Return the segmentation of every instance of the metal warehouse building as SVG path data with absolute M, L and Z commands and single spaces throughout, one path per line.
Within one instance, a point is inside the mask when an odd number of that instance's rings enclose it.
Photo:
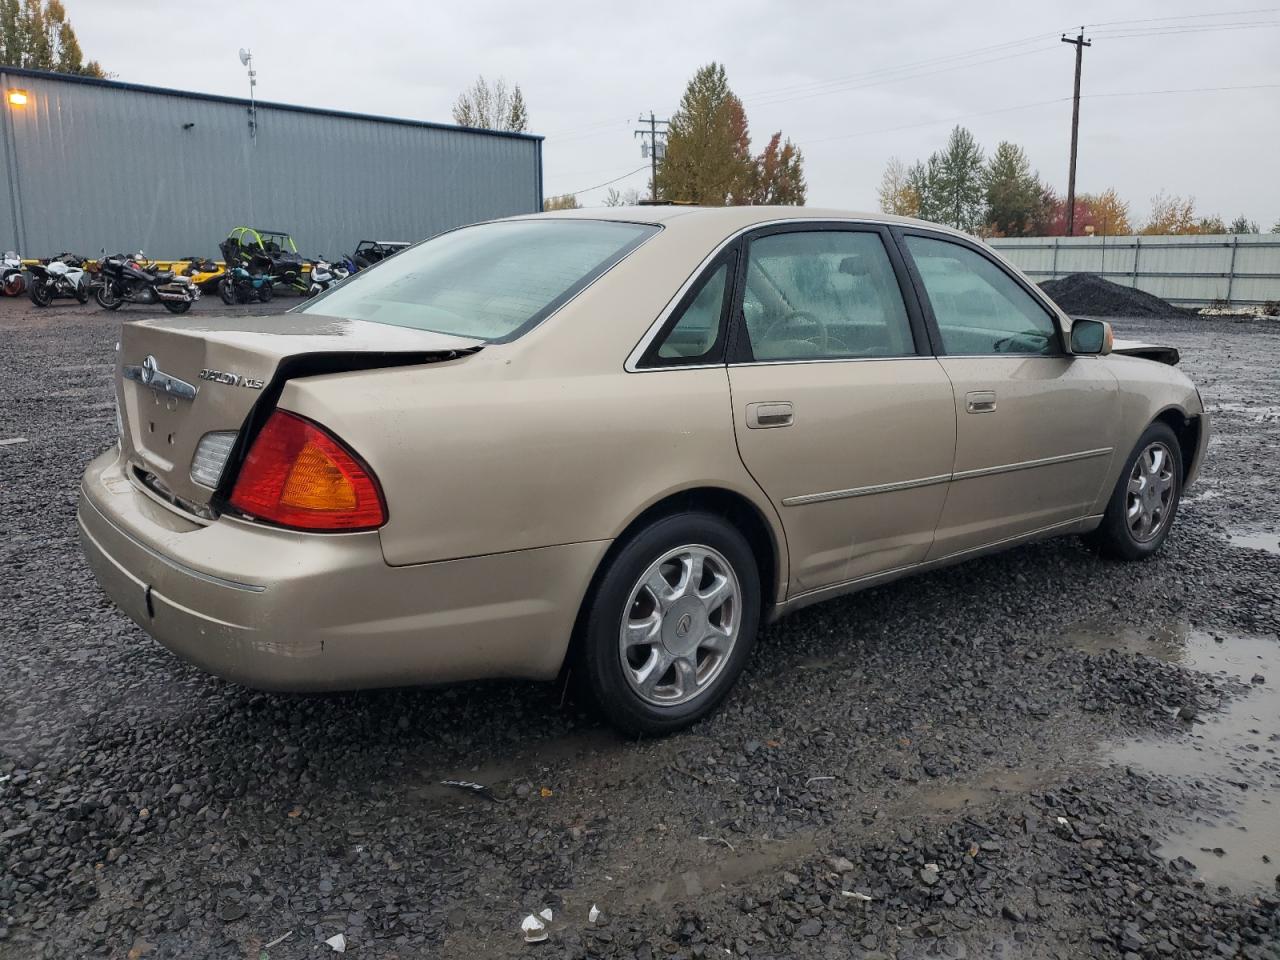
M 0 245 L 28 257 L 45 257 L 67 250 L 85 255 L 143 250 L 152 257 L 217 256 L 217 245 L 233 226 L 246 225 L 290 232 L 304 256 L 348 254 L 360 239 L 417 240 L 464 223 L 541 210 L 542 137 L 261 102 L 251 114 L 249 101 L 96 79 L 0 67 L 6 195 L 0 199 Z

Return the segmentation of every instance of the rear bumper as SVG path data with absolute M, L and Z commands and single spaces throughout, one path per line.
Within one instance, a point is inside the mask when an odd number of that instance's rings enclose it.
M 256 688 L 281 690 L 350 689 L 497 677 L 552 678 L 559 671 L 583 594 L 609 542 L 598 541 L 403 567 L 386 565 L 377 532 L 312 536 L 226 519 L 202 527 L 154 501 L 130 482 L 114 448 L 91 463 L 84 475 L 77 514 L 84 553 L 102 588 L 127 615 L 172 652 L 212 673 Z

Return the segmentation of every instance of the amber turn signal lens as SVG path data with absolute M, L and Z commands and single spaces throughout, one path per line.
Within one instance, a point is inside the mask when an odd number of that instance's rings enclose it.
M 340 441 L 314 422 L 287 411 L 275 410 L 258 434 L 240 471 L 230 499 L 231 506 L 251 516 L 284 526 L 309 530 L 345 531 L 373 529 L 386 523 L 386 510 L 380 488 L 371 470 Z

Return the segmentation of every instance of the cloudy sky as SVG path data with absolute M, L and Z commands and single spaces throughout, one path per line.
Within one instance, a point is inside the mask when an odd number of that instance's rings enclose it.
M 235 53 L 250 46 L 258 63 L 260 99 L 449 122 L 453 99 L 480 73 L 520 82 L 529 105 L 532 132 L 545 135 L 546 193 L 579 192 L 584 206 L 603 203 L 606 181 L 643 190 L 648 175 L 632 132 L 642 111 L 669 117 L 694 69 L 712 60 L 725 63 L 732 88 L 744 99 L 756 149 L 777 129 L 804 151 L 810 204 L 874 210 L 878 180 L 891 155 L 909 162 L 936 149 L 956 122 L 966 124 L 989 151 L 1003 138 L 1022 144 L 1042 176 L 1066 192 L 1074 50 L 1058 36 L 1083 24 L 1095 43 L 1085 52 L 1078 187 L 1082 193 L 1116 187 L 1140 221 L 1157 191 L 1194 196 L 1201 214 L 1246 215 L 1268 228 L 1280 217 L 1280 7 L 1261 8 L 1248 0 L 1115 2 L 1111 0 L 854 3 L 843 0 L 650 1 L 642 4 L 481 0 L 453 4 L 387 0 L 361 5 L 339 0 L 287 4 L 222 0 L 210 12 L 162 10 L 151 0 L 65 0 L 85 52 L 122 80 L 243 96 L 247 81 Z M 159 34 L 139 33 L 137 17 L 166 25 Z

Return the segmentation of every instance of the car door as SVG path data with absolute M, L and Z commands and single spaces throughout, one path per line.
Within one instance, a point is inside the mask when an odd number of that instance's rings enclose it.
M 1113 454 L 1118 384 L 1097 356 L 1070 356 L 1055 313 L 1018 277 L 982 246 L 955 237 L 914 230 L 898 231 L 938 349 L 940 363 L 953 384 L 957 418 L 957 442 L 954 472 L 929 559 L 937 559 L 1022 536 L 1069 526 L 1097 499 Z
M 744 464 L 778 509 L 787 539 L 791 573 L 788 594 L 794 596 L 918 563 L 926 557 L 942 507 L 954 455 L 956 417 L 950 381 L 928 347 L 925 330 L 903 263 L 887 229 L 869 225 L 808 222 L 762 228 L 746 237 L 734 304 L 729 373 L 736 438 Z

